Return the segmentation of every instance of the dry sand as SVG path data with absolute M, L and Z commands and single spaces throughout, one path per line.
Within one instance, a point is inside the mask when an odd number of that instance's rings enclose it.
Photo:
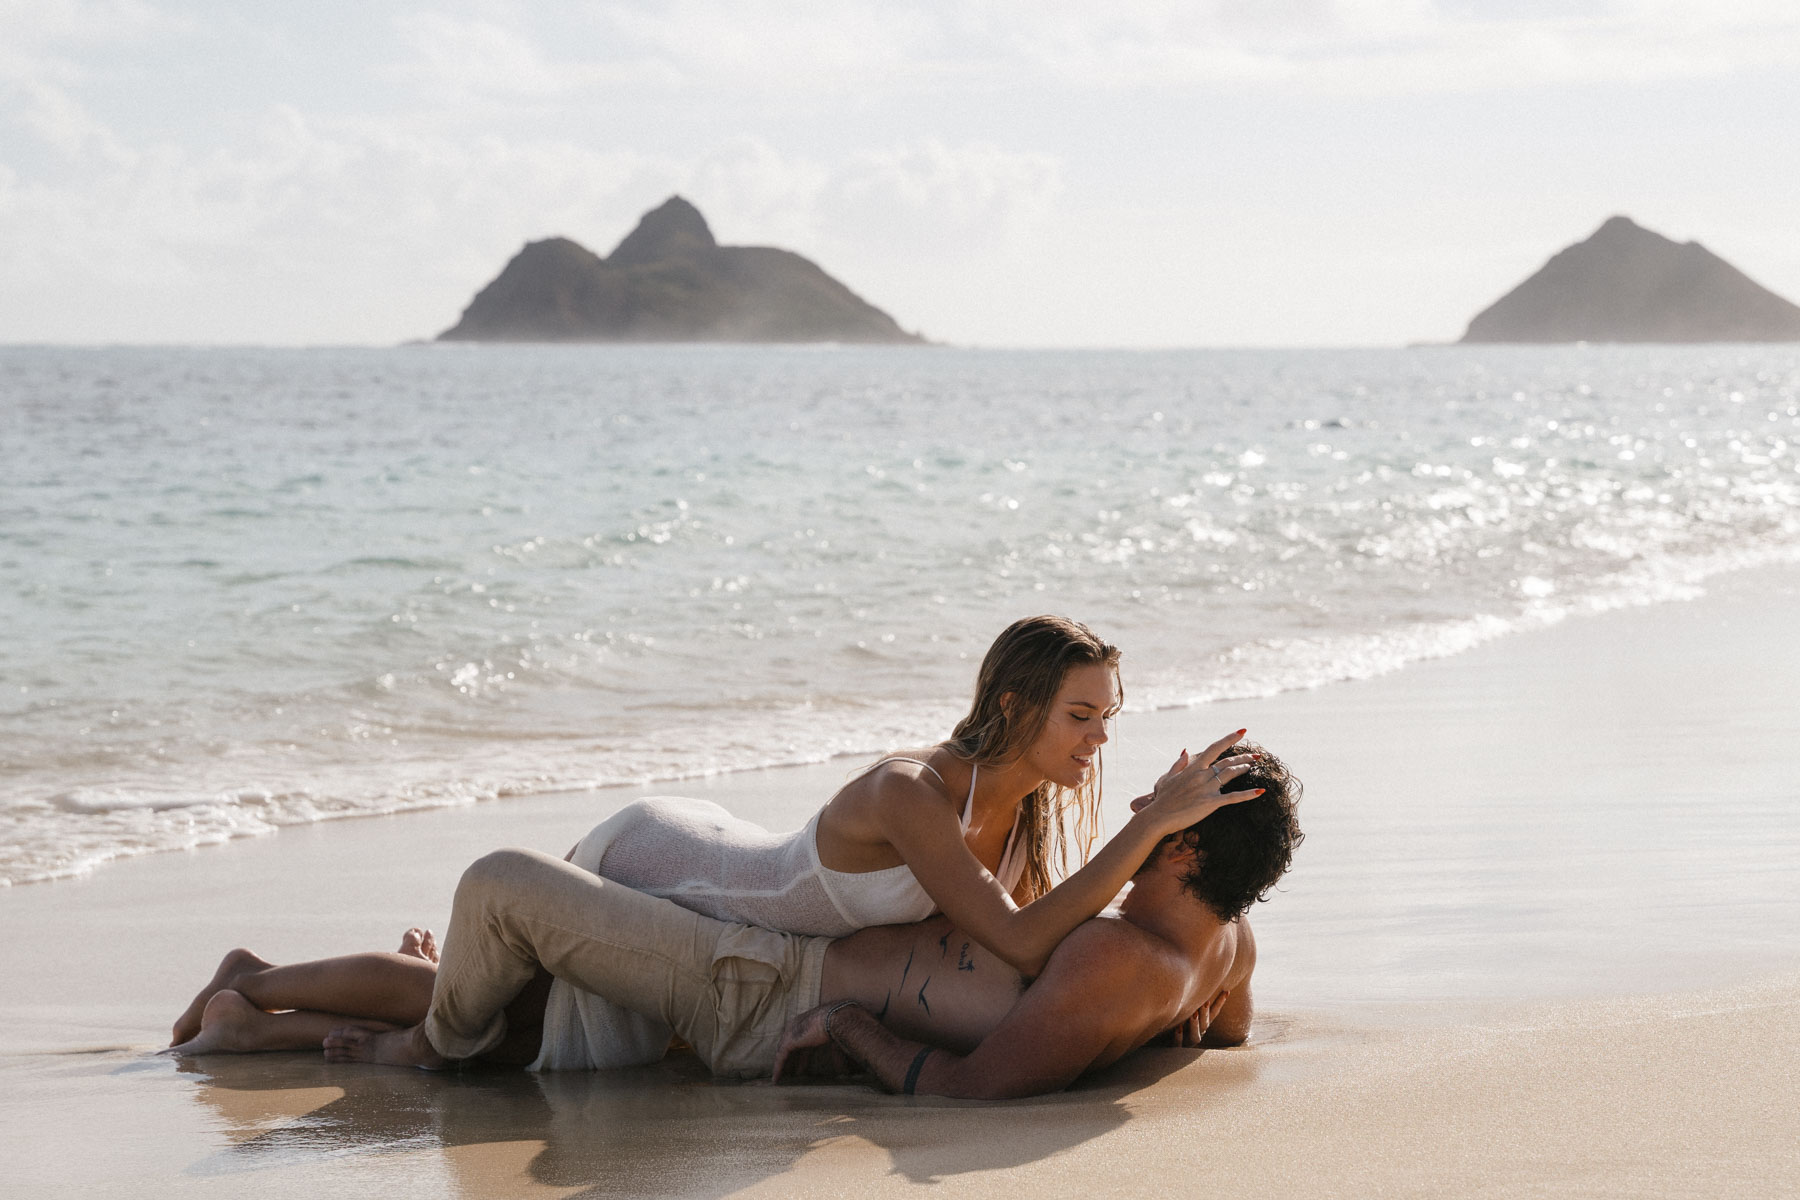
M 1145 1051 L 1071 1093 L 996 1106 L 899 1099 L 856 1087 L 712 1086 L 688 1062 L 608 1075 L 450 1074 L 330 1066 L 310 1055 L 218 1056 L 182 1062 L 147 1054 L 224 949 L 244 943 L 283 961 L 390 944 L 408 923 L 442 920 L 459 865 L 498 843 L 559 850 L 634 792 L 557 797 L 290 829 L 273 838 L 113 865 L 84 880 L 0 891 L 0 1121 L 0 1188 L 9 1196 L 167 1195 L 871 1195 L 925 1184 L 968 1193 L 1015 1183 L 1032 1197 L 1160 1190 L 1199 1195 L 1794 1196 L 1800 1188 L 1800 888 L 1795 881 L 1800 641 L 1792 632 L 1800 574 L 1789 570 L 1721 579 L 1707 599 L 1574 621 L 1380 679 L 1263 701 L 1128 718 L 1107 765 L 1116 798 L 1213 727 L 1246 722 L 1308 778 L 1307 844 L 1287 891 L 1255 915 L 1264 952 L 1256 1039 L 1241 1051 Z M 681 787 L 803 819 L 853 765 L 839 762 Z M 1673 794 L 1704 810 L 1711 838 L 1687 836 L 1684 803 L 1646 806 L 1645 796 Z

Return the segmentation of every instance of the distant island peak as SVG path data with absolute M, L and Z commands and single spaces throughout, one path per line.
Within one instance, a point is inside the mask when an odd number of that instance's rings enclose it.
M 1549 343 L 1598 342 L 1633 343 L 1776 342 L 1800 341 L 1800 307 L 1768 290 L 1694 240 L 1681 244 L 1643 227 L 1625 215 L 1613 215 L 1589 237 L 1555 254 L 1543 267 L 1472 319 L 1461 341 L 1465 343 Z
M 705 219 L 697 207 L 679 195 L 672 195 L 667 201 L 643 215 L 634 229 L 615 248 L 606 261 L 613 266 L 633 266 L 656 262 L 668 258 L 716 249 L 718 244 Z
M 439 340 L 489 342 L 781 342 L 922 343 L 924 338 L 909 332 L 805 257 L 773 247 L 719 245 L 699 208 L 677 194 L 646 213 L 605 259 L 569 238 L 555 237 L 527 243 L 472 300 L 455 326 L 439 335 Z

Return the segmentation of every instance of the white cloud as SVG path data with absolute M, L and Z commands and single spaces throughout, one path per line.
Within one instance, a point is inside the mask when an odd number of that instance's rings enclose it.
M 715 86 L 724 81 L 756 91 L 832 91 L 880 86 L 933 59 L 932 43 L 940 21 L 926 6 L 871 3 L 839 3 L 832 0 L 673 0 L 654 4 L 603 4 L 594 6 L 599 25 L 617 37 L 608 39 L 618 56 L 640 56 L 660 65 L 685 83 Z
M 1081 0 L 993 0 L 921 5 L 720 4 L 687 0 L 661 6 L 607 6 L 615 25 L 683 76 L 705 79 L 723 71 L 755 80 L 757 88 L 863 88 L 881 82 L 910 86 L 991 86 L 1045 79 L 1091 88 L 1210 87 L 1262 84 L 1330 93 L 1381 94 L 1527 88 L 1547 83 L 1650 80 L 1712 76 L 1752 67 L 1800 64 L 1800 12 L 1777 0 L 1712 5 L 1643 0 L 1585 6 L 1559 5 L 1519 15 L 1502 6 L 1449 5 L 1426 0 L 1297 0 L 1286 4 L 1244 0 L 1117 0 L 1103 5 Z
M 37 49 L 56 43 L 75 41 L 115 41 L 156 32 L 177 31 L 188 27 L 186 22 L 140 0 L 0 0 L 0 27 L 6 28 L 9 45 Z
M 71 181 L 17 180 L 0 194 L 0 257 L 9 262 L 9 287 L 0 299 L 0 324 L 10 340 L 27 339 L 387 341 L 436 331 L 467 298 L 470 281 L 493 271 L 522 240 L 555 232 L 584 232 L 646 166 L 643 155 L 480 137 L 463 140 L 402 134 L 374 122 L 314 123 L 290 108 L 277 108 L 244 144 L 205 153 L 159 144 L 116 162 L 98 163 Z
M 935 138 L 907 145 L 857 154 L 833 179 L 824 200 L 846 233 L 875 229 L 902 243 L 935 244 L 1011 245 L 1041 223 L 1063 190 L 1063 165 L 1054 155 L 1011 151 L 988 145 L 949 145 Z
M 1793 187 L 1794 155 L 1766 131 L 1798 90 L 1775 70 L 1740 104 L 1732 91 L 1760 67 L 1800 67 L 1800 13 L 1769 0 L 1720 5 L 1542 0 L 1115 0 L 996 0 L 919 4 L 695 0 L 550 6 L 464 0 L 393 13 L 343 6 L 260 19 L 220 0 L 189 0 L 176 18 L 141 0 L 0 0 L 0 262 L 0 338 L 388 341 L 437 331 L 523 240 L 562 232 L 605 253 L 647 207 L 678 191 L 699 203 L 723 240 L 788 246 L 807 254 L 907 323 L 946 337 L 1008 341 L 1084 340 L 1081 330 L 1112 320 L 1103 340 L 1192 340 L 1219 326 L 1177 318 L 1216 291 L 1245 339 L 1271 341 L 1308 302 L 1364 323 L 1387 319 L 1403 341 L 1420 318 L 1373 316 L 1357 286 L 1320 273 L 1313 260 L 1376 263 L 1404 254 L 1423 220 L 1448 247 L 1470 237 L 1544 243 L 1663 188 L 1696 237 L 1724 227 L 1750 242 Z M 1758 125 L 1681 128 L 1694 94 L 1641 85 L 1698 78 Z M 1359 122 L 1366 96 L 1402 97 L 1380 115 L 1420 114 L 1425 132 Z M 1404 281 L 1390 308 L 1459 308 Z M 1620 99 L 1675 97 L 1634 132 Z M 1461 155 L 1441 111 L 1489 141 Z M 1270 97 L 1282 106 L 1263 139 L 1255 110 Z M 1534 126 L 1560 104 L 1575 132 Z M 1590 118 L 1588 100 L 1610 85 L 1612 112 Z M 1415 277 L 1459 269 L 1415 254 Z
M 472 96 L 533 101 L 570 97 L 583 91 L 611 87 L 665 87 L 679 81 L 665 65 L 654 60 L 618 63 L 599 58 L 586 60 L 550 54 L 528 30 L 503 25 L 488 17 L 468 18 L 440 12 L 415 12 L 395 19 L 395 25 L 410 54 L 389 69 L 395 77 L 417 89 L 421 95 L 462 103 Z
M 109 127 L 100 121 L 65 88 L 41 78 L 34 78 L 22 72 L 7 79 L 4 86 L 11 122 L 64 159 L 78 158 L 91 149 L 115 159 L 125 154 Z
M 1224 0 L 1198 4 L 1150 0 L 1121 0 L 1109 5 L 990 2 L 988 27 L 1011 31 L 996 43 L 1010 47 L 1018 66 L 1088 88 L 1278 85 L 1286 92 L 1369 95 L 1528 89 L 1550 83 L 1634 82 L 1711 76 L 1749 68 L 1800 65 L 1800 15 L 1790 5 L 1764 0 L 1719 5 L 1677 4 L 1647 0 L 1586 6 L 1550 5 L 1551 14 L 1516 15 L 1502 6 L 1447 5 L 1426 0 L 1324 0 L 1279 4 Z
M 0 319 L 9 339 L 390 341 L 436 333 L 525 240 L 562 233 L 606 254 L 644 210 L 677 191 L 700 203 L 723 240 L 789 246 L 867 289 L 908 257 L 981 252 L 1005 246 L 1052 202 L 1060 185 L 1059 165 L 1049 156 L 926 140 L 830 157 L 782 152 L 760 138 L 729 138 L 691 153 L 602 150 L 567 141 L 407 131 L 378 120 L 313 120 L 290 106 L 277 106 L 242 144 L 204 152 L 160 143 L 117 156 L 92 155 L 85 173 L 63 182 L 0 175 L 0 256 L 11 264 Z
M 0 26 L 6 37 L 0 44 L 0 99 L 7 121 L 66 159 L 94 150 L 115 159 L 125 154 L 108 125 L 77 98 L 78 91 L 96 72 L 86 64 L 96 53 L 137 38 L 180 29 L 182 24 L 135 0 L 0 0 Z

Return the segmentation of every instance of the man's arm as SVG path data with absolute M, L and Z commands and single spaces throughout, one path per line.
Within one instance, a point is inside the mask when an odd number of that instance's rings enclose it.
M 1242 1045 L 1249 1038 L 1253 1015 L 1251 979 L 1256 960 L 1256 945 L 1247 916 L 1240 916 L 1237 922 L 1236 951 L 1223 988 L 1228 993 L 1224 1007 L 1214 1014 L 1199 1043 L 1202 1048 L 1218 1048 Z
M 966 1056 L 896 1036 L 858 1006 L 837 1008 L 830 1017 L 830 1040 L 892 1090 L 961 1098 L 999 1099 L 1040 1094 L 1065 1088 L 1124 1038 L 1155 1022 L 1170 980 L 1113 922 L 1091 922 L 1077 930 L 1053 956 L 1043 975 L 1026 991 L 997 1028 Z M 790 1054 L 825 1041 L 824 1015 L 833 1006 L 822 1006 L 796 1019 L 784 1036 L 777 1066 L 778 1079 Z
M 1207 1026 L 1198 1043 L 1201 1048 L 1206 1049 L 1240 1046 L 1248 1039 L 1252 1022 L 1253 1010 L 1250 982 L 1247 978 L 1239 987 L 1228 994 L 1225 1005 Z
M 851 1060 L 851 1065 L 874 1075 L 891 1092 L 917 1093 L 918 1072 L 913 1072 L 913 1063 L 923 1057 L 950 1053 L 894 1035 L 857 1003 L 839 1005 L 823 1004 L 794 1019 L 785 1029 L 773 1073 L 773 1080 L 817 1074 L 812 1062 L 826 1047 Z M 946 1094 L 926 1089 L 924 1094 Z M 910 1074 L 914 1087 L 906 1087 Z

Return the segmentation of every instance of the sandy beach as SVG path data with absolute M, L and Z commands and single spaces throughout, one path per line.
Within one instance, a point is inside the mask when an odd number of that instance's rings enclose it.
M 442 924 L 460 866 L 495 844 L 559 851 L 636 792 L 624 789 L 288 828 L 274 837 L 111 864 L 84 879 L 0 890 L 0 1068 L 4 1190 L 17 1196 L 154 1195 L 878 1195 L 932 1183 L 943 1193 L 1120 1194 L 1145 1190 L 1300 1196 L 1783 1196 L 1800 1190 L 1800 886 L 1792 866 L 1800 847 L 1799 571 L 1784 568 L 1717 577 L 1703 599 L 1579 618 L 1374 680 L 1195 710 L 1127 715 L 1107 762 L 1113 811 L 1176 750 L 1239 724 L 1285 755 L 1306 782 L 1306 844 L 1283 891 L 1253 913 L 1262 947 L 1256 1036 L 1239 1051 L 1146 1051 L 1066 1094 L 993 1106 L 901 1099 L 858 1087 L 712 1086 L 687 1061 L 607 1076 L 442 1075 L 325 1065 L 316 1055 L 158 1058 L 170 1022 L 225 949 L 244 944 L 281 962 L 393 944 L 408 924 Z M 717 777 L 679 789 L 803 819 L 856 764 L 840 759 L 820 766 Z
M 1379 3 L 1046 5 L 585 3 L 229 6 L 141 0 L 9 4 L 0 27 L 0 1045 L 0 1200 L 849 1196 L 1800 1200 L 1800 241 L 1789 205 L 1799 183 L 1800 5 Z M 324 1053 L 417 1062 L 422 1047 L 343 1031 L 366 1016 L 257 1013 L 280 1001 L 415 1021 L 435 985 L 451 1025 L 472 899 L 511 846 L 562 858 L 600 826 L 605 870 L 717 914 L 835 933 L 948 905 L 972 946 L 904 925 L 803 955 L 797 995 L 856 1000 L 893 1033 L 961 1041 L 890 1060 L 826 1018 L 825 1031 L 886 1077 L 970 1095 L 1013 1092 L 1000 1058 L 1058 1082 L 1057 1056 L 1180 976 L 1239 1046 L 1203 1051 L 1112 1040 L 1064 1092 L 1000 1104 L 892 1094 L 859 1079 L 715 1082 L 691 1049 L 627 1071 L 422 1070 L 326 1061 Z M 1161 873 L 1129 806 L 1182 758 L 1242 729 L 1300 785 L 1291 867 L 1226 934 L 1173 921 L 1181 887 L 1232 913 L 1273 867 L 1255 803 L 1201 834 L 1199 881 Z M 889 868 L 843 883 L 796 860 L 825 803 L 871 766 L 955 739 L 988 765 L 957 783 L 968 847 L 1041 893 L 1101 846 L 1044 863 L 1044 813 L 1007 807 L 1039 779 L 1090 784 L 1064 834 L 1133 833 L 1058 902 L 1006 924 L 933 796 L 878 775 L 822 824 L 831 865 Z M 658 916 L 629 896 L 550 936 L 596 890 L 565 872 L 541 914 L 490 880 L 556 971 L 645 1006 L 591 948 Z M 1067 617 L 1119 652 L 1119 700 L 1040 636 L 1034 615 Z M 592 1004 L 545 1000 L 541 1062 L 608 1040 Z M 724 1009 L 758 965 L 734 940 L 711 977 Z M 420 927 L 435 931 L 450 972 L 392 958 Z M 301 1046 L 302 1052 L 171 1055 L 169 1042 Z M 1042 940 L 1107 899 L 1122 908 L 1052 951 Z M 740 1028 L 720 1038 L 680 1025 L 723 1068 Z M 531 1049 L 518 1006 L 495 1058 Z M 311 967 L 252 980 L 247 959 Z M 984 1028 L 986 1055 L 941 1065 Z

